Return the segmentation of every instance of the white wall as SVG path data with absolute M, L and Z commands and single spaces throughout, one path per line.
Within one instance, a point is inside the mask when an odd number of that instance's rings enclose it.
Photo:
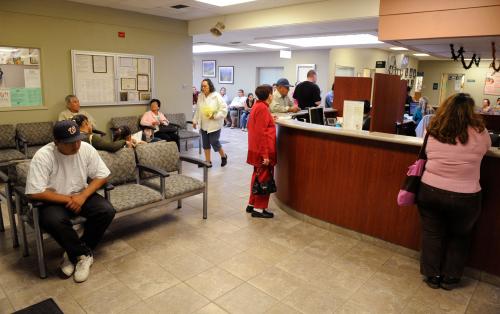
M 216 60 L 216 66 L 234 66 L 234 84 L 218 84 L 218 78 L 211 78 L 218 92 L 221 86 L 225 86 L 230 99 L 236 95 L 238 89 L 243 89 L 245 93 L 254 92 L 257 78 L 257 67 L 284 67 L 284 76 L 294 85 L 296 78 L 296 64 L 316 64 L 316 70 L 318 74 L 318 84 L 322 92 L 322 99 L 331 87 L 331 82 L 329 78 L 329 50 L 308 50 L 306 51 L 292 51 L 292 59 L 283 59 L 279 58 L 279 51 L 244 53 L 232 53 L 208 55 L 195 55 L 193 59 L 194 64 L 193 85 L 200 89 L 200 83 L 203 78 L 201 75 L 202 60 Z
M 481 106 L 482 99 L 488 98 L 492 104 L 495 104 L 498 96 L 492 95 L 485 95 L 483 93 L 486 75 L 492 73 L 492 69 L 488 67 L 492 61 L 481 61 L 479 67 L 473 66 L 467 70 L 463 68 L 461 62 L 447 61 L 420 61 L 418 72 L 424 72 L 422 95 L 429 97 L 431 103 L 438 105 L 441 86 L 441 77 L 443 73 L 456 74 L 465 74 L 465 80 L 463 92 L 471 94 L 475 101 L 477 106 Z M 439 87 L 438 90 L 433 90 L 433 83 L 438 83 Z

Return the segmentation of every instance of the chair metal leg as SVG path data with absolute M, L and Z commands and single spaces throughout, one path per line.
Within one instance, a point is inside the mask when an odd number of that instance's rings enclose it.
M 208 168 L 204 167 L 204 180 L 205 186 L 203 194 L 203 219 L 207 219 L 207 214 L 208 196 Z
M 19 246 L 19 242 L 18 238 L 16 222 L 13 204 L 12 203 L 12 196 L 9 184 L 6 184 L 6 194 L 8 212 L 10 224 L 11 233 L 12 235 L 13 247 L 16 248 Z
M 202 154 L 202 149 L 201 136 L 197 139 L 199 139 L 199 144 L 198 142 L 199 150 L 199 154 Z
M 178 209 L 182 208 L 182 200 L 180 200 L 182 199 L 178 200 L 177 210 Z
M 16 192 L 15 202 L 16 210 L 18 221 L 20 225 L 22 240 L 21 244 L 23 253 L 23 257 L 25 257 L 29 256 L 29 252 L 28 245 L 25 223 L 22 216 L 21 209 L 21 201 L 19 196 Z
M 188 141 L 186 138 L 185 143 L 185 150 L 188 151 Z
M 4 232 L 5 230 L 4 224 L 3 217 L 1 210 L 1 199 L 0 201 L 0 232 Z
M 44 253 L 43 240 L 43 236 L 39 223 L 39 213 L 38 208 L 34 207 L 33 210 L 33 214 L 35 234 L 37 251 L 37 255 L 39 270 L 39 274 L 42 279 L 47 277 L 47 273 Z

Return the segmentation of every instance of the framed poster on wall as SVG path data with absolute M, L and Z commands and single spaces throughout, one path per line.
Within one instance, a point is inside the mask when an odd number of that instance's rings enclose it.
M 216 77 L 216 61 L 214 60 L 203 60 L 202 63 L 202 77 Z
M 234 66 L 219 66 L 218 69 L 219 78 L 218 82 L 221 84 L 234 84 Z

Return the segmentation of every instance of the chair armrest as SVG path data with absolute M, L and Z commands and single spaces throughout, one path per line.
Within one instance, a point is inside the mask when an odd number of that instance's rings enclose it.
M 44 205 L 45 204 L 41 201 L 37 200 L 33 200 L 28 197 L 25 193 L 25 187 L 23 186 L 15 186 L 14 188 L 15 192 L 34 207 L 40 207 Z
M 193 121 L 186 121 L 186 124 L 193 124 Z
M 181 126 L 175 123 L 169 122 L 169 125 L 172 126 L 176 127 L 177 129 L 181 129 Z
M 112 184 L 107 182 L 107 183 L 104 184 L 102 188 L 106 191 L 110 191 L 114 189 L 116 187 Z
M 140 164 L 137 164 L 137 168 L 141 171 L 144 171 L 153 173 L 162 177 L 169 177 L 169 175 L 165 170 L 158 168 L 144 165 Z
M 102 131 L 94 129 L 91 131 L 96 134 L 98 134 L 102 136 L 106 136 L 106 133 Z
M 9 182 L 9 178 L 7 174 L 6 174 L 2 171 L 0 169 L 0 180 L 5 183 L 8 183 Z
M 200 159 L 184 155 L 180 155 L 180 160 L 183 161 L 199 165 L 200 166 L 207 168 L 211 165 L 205 161 L 204 161 Z
M 140 128 L 143 129 L 148 129 L 155 130 L 155 127 L 151 126 L 144 125 L 140 125 Z

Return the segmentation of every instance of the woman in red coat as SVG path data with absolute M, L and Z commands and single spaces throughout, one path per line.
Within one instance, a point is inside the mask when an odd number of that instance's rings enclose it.
M 254 166 L 251 183 L 251 188 L 257 176 L 259 182 L 266 182 L 272 177 L 274 167 L 277 161 L 276 148 L 276 129 L 273 117 L 270 112 L 269 106 L 273 100 L 272 89 L 271 85 L 261 85 L 256 88 L 255 93 L 258 99 L 251 111 L 247 126 L 248 130 L 248 148 L 247 163 Z M 265 218 L 271 218 L 275 215 L 267 210 L 270 195 L 257 195 L 253 194 L 251 189 L 249 201 L 246 211 L 252 214 L 252 217 Z

